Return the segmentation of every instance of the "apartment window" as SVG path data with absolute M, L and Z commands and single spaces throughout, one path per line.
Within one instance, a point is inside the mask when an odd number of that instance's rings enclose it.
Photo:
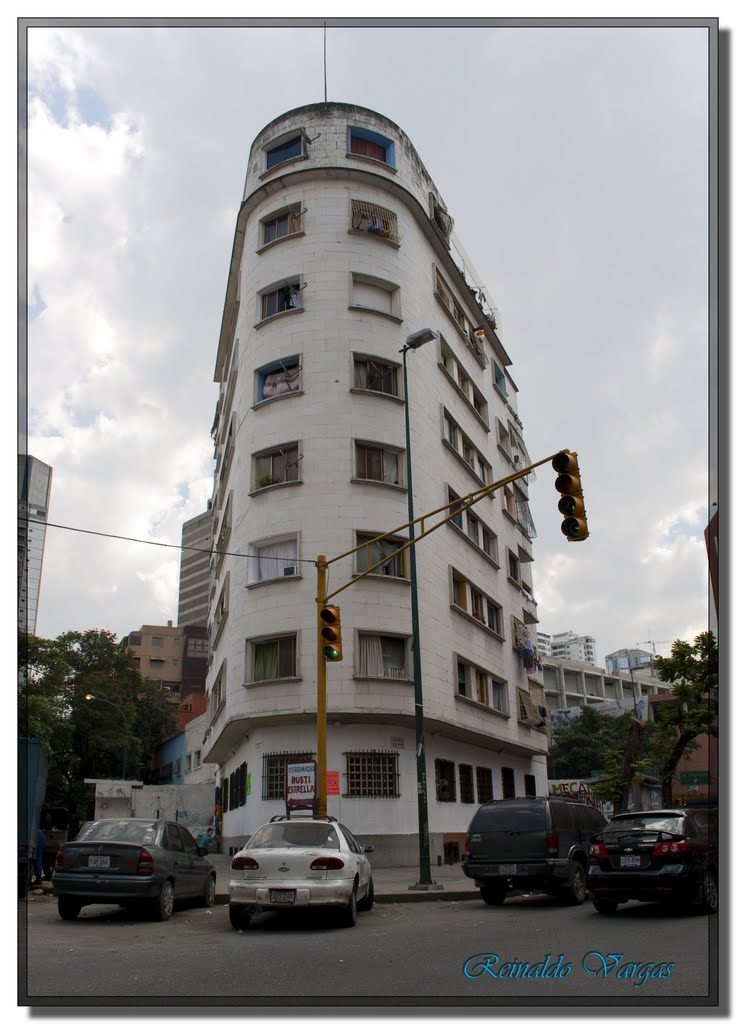
M 252 642 L 252 678 L 254 682 L 262 682 L 283 679 L 291 679 L 296 677 L 296 634 Z
M 441 802 L 455 802 L 457 798 L 456 793 L 456 783 L 455 766 L 454 762 L 440 759 L 435 759 L 435 768 L 436 799 Z
M 458 764 L 460 799 L 461 803 L 473 803 L 475 798 L 474 794 L 473 773 L 473 769 L 471 765 L 463 764 Z
M 248 570 L 248 584 L 271 580 L 289 578 L 299 575 L 297 560 L 297 535 L 293 535 L 250 544 L 249 549 Z
M 457 451 L 459 447 L 458 442 L 458 429 L 457 425 L 450 415 L 445 411 L 443 419 L 443 438 Z
M 402 452 L 396 449 L 362 442 L 356 442 L 356 478 L 362 480 L 369 480 L 398 485 L 402 484 Z
M 485 767 L 476 767 L 476 782 L 477 798 L 479 803 L 485 803 L 493 800 L 492 770 Z
M 470 540 L 477 545 L 480 546 L 480 522 L 474 514 L 468 511 L 466 516 L 467 526 L 467 535 Z
M 531 798 L 536 796 L 536 780 L 534 775 L 530 774 L 524 774 L 525 797 Z
M 510 799 L 515 798 L 516 794 L 514 771 L 511 768 L 503 767 L 501 768 L 502 790 L 503 799 Z
M 372 678 L 409 679 L 406 664 L 406 638 L 400 637 L 372 634 L 360 634 L 358 638 L 358 676 Z
M 395 151 L 394 142 L 390 139 L 370 130 L 351 125 L 348 130 L 348 151 L 350 155 L 365 157 L 383 163 L 395 169 Z
M 217 541 L 215 545 L 215 579 L 219 580 L 231 532 L 232 518 L 232 492 L 230 492 L 226 503 L 221 522 Z
M 509 551 L 508 553 L 509 569 L 509 577 L 520 586 L 522 582 L 521 578 L 520 561 L 518 557 L 513 552 Z
M 356 552 L 357 570 L 360 574 L 370 569 L 371 574 L 385 576 L 405 578 L 406 574 L 404 552 L 397 553 L 407 542 L 399 538 L 382 538 L 378 540 L 372 541 L 372 535 L 359 532 L 356 536 L 356 545 L 367 544 Z M 378 568 L 371 568 L 386 558 L 390 559 Z
M 350 274 L 350 292 L 349 305 L 351 309 L 374 312 L 399 320 L 401 316 L 400 305 L 400 290 L 397 285 L 386 280 L 355 272 Z
M 300 278 L 294 278 L 289 280 L 285 280 L 261 293 L 261 321 L 281 313 L 301 309 L 302 305 Z
M 458 659 L 457 662 L 457 689 L 460 696 L 471 697 L 470 682 L 470 674 L 471 670 L 468 664 Z
M 394 212 L 376 204 L 360 200 L 351 200 L 351 230 L 361 232 L 388 239 L 398 245 L 399 241 L 397 216 Z
M 211 724 L 224 704 L 226 697 L 226 680 L 227 660 L 224 659 L 215 680 L 207 699 L 208 707 L 208 725 Z
M 229 594 L 230 574 L 228 571 L 225 576 L 215 608 L 213 620 L 214 629 L 212 647 L 216 647 L 229 612 Z
M 399 797 L 398 772 L 398 753 L 368 752 L 351 752 L 346 754 L 346 797 Z
M 477 698 L 478 702 L 489 706 L 488 673 L 476 669 L 476 682 Z
M 506 683 L 501 680 L 496 679 L 492 679 L 491 684 L 491 705 L 494 710 L 504 714 L 508 714 L 507 689 Z
M 503 369 L 494 360 L 493 364 L 494 376 L 494 384 L 506 399 L 508 396 L 506 378 Z
M 452 517 L 451 522 L 462 531 L 462 503 L 460 497 L 453 490 L 448 488 L 448 496 L 450 504 L 449 511 Z
M 497 424 L 498 446 L 509 461 L 512 460 L 510 449 L 511 448 L 509 431 L 505 428 L 501 422 L 497 420 Z
M 185 766 L 184 770 L 186 774 L 190 773 L 192 769 L 192 757 L 191 753 L 185 755 L 184 765 Z
M 452 575 L 452 603 L 464 611 L 468 611 L 467 596 L 468 583 L 465 579 L 453 570 Z
M 299 447 L 297 443 L 287 443 L 285 445 L 255 454 L 253 458 L 254 472 L 254 489 L 258 490 L 273 485 L 299 481 L 299 466 L 300 462 Z
M 287 761 L 308 761 L 313 760 L 314 756 L 312 752 L 282 752 L 263 755 L 262 770 L 262 799 L 267 800 L 285 799 L 285 777 Z
M 256 403 L 291 394 L 301 393 L 302 387 L 302 368 L 300 358 L 296 356 L 292 356 L 268 365 L 256 371 L 255 378 Z
M 154 647 L 163 647 L 163 636 L 151 636 L 151 645 Z
M 356 355 L 354 359 L 354 388 L 361 390 L 366 390 L 378 393 L 391 395 L 395 397 L 399 397 L 399 389 L 398 385 L 399 377 L 397 365 L 380 361 L 366 356 Z
M 201 767 L 201 750 L 196 750 L 193 754 L 193 769 L 197 769 Z
M 509 487 L 504 487 L 503 495 L 504 503 L 503 510 L 510 517 L 516 522 L 516 501 L 514 491 Z
M 293 160 L 305 155 L 304 136 L 299 132 L 278 141 L 266 150 L 266 168 L 270 169 L 289 160 Z
M 301 215 L 301 204 L 294 204 L 265 219 L 261 222 L 262 230 L 262 244 L 266 245 L 270 243 L 297 233 L 301 233 L 302 229 Z

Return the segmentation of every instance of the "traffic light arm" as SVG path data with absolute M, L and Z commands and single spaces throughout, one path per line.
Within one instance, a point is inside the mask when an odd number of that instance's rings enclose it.
M 324 584 L 325 593 L 323 604 L 319 605 L 318 612 L 322 610 L 325 604 L 337 595 L 405 551 L 420 540 L 454 519 L 459 513 L 472 506 L 491 493 L 527 475 L 539 466 L 551 461 L 559 452 L 555 453 L 518 471 L 511 475 L 468 494 L 463 498 L 457 499 L 412 520 L 386 533 L 373 537 L 368 541 L 329 559 L 319 556 L 317 560 L 318 577 L 332 564 L 380 541 L 393 536 L 412 525 L 419 525 L 420 533 L 414 540 L 410 540 L 381 560 L 371 565 L 367 570 L 355 575 L 343 586 L 326 594 L 326 580 Z M 425 525 L 427 520 L 451 508 L 451 513 L 429 528 Z M 318 602 L 320 601 L 318 580 Z

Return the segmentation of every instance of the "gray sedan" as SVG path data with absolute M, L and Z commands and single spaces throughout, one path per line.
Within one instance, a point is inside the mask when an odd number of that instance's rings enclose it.
M 88 904 L 118 904 L 131 908 L 144 908 L 157 920 L 168 920 L 172 914 L 175 900 L 192 900 L 207 908 L 215 903 L 216 873 L 204 850 L 199 848 L 190 832 L 175 822 L 137 819 L 102 819 L 85 824 L 76 839 L 66 843 L 57 855 L 52 880 L 54 892 L 58 899 L 58 912 L 63 919 L 71 920 L 77 917 L 82 907 Z

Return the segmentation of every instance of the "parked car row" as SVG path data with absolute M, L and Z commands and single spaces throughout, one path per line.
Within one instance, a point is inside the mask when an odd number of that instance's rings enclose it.
M 548 797 L 535 799 L 492 801 L 479 807 L 468 828 L 463 872 L 475 881 L 486 904 L 501 905 L 512 890 L 540 891 L 558 896 L 570 904 L 582 904 L 589 892 L 599 913 L 610 914 L 626 901 L 659 902 L 667 901 L 713 913 L 718 909 L 718 844 L 716 815 L 705 809 L 685 808 L 632 812 L 616 815 L 608 822 L 594 807 Z
M 572 905 L 582 905 L 590 892 L 595 910 L 608 915 L 627 900 L 667 901 L 713 913 L 718 909 L 718 848 L 715 815 L 707 810 L 685 808 L 619 814 L 608 822 L 595 808 L 560 798 L 544 797 L 487 802 L 476 811 L 468 829 L 462 871 L 475 882 L 486 905 L 500 905 L 512 891 L 549 893 Z M 193 901 L 207 908 L 215 903 L 216 875 L 214 866 L 186 828 L 175 822 L 138 819 L 104 819 L 86 823 L 77 837 L 58 852 L 52 881 L 62 919 L 75 919 L 84 905 L 117 903 L 132 910 L 141 909 L 160 921 L 170 919 L 176 901 Z M 328 911 L 343 927 L 355 926 L 359 911 L 370 911 L 374 902 L 374 881 L 368 856 L 374 847 L 361 845 L 349 829 L 332 817 L 292 818 L 276 817 L 261 827 L 232 859 L 229 884 L 229 920 L 234 929 L 246 931 L 255 912 L 315 908 Z

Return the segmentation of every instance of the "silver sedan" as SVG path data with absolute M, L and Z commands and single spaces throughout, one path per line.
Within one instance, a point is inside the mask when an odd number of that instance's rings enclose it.
M 333 819 L 279 819 L 261 826 L 232 861 L 229 885 L 229 916 L 234 928 L 240 930 L 248 928 L 253 913 L 260 910 L 314 908 L 334 908 L 345 927 L 355 926 L 358 910 L 370 910 L 374 901 L 374 888 L 370 863 L 365 855 L 373 850 L 372 846 L 362 847 L 348 829 Z

